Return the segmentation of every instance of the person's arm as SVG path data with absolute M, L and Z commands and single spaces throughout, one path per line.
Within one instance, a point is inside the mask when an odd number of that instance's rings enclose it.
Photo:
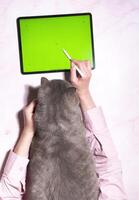
M 96 171 L 98 175 L 99 182 L 100 188 L 101 194 L 100 192 L 99 200 L 127 200 L 127 198 L 124 187 L 122 177 L 122 172 L 121 163 L 118 157 L 118 155 L 113 142 L 107 125 L 105 119 L 102 108 L 100 106 L 95 108 L 87 110 L 88 111 L 84 112 L 84 116 L 86 127 L 88 131 L 88 136 L 90 143 L 91 150 L 96 164 Z
M 91 77 L 91 67 L 89 62 L 85 61 L 79 62 L 81 61 L 73 61 L 80 69 L 83 73 L 85 77 L 77 77 L 75 67 L 71 64 L 71 80 L 72 84 L 76 87 L 80 100 L 80 102 L 83 113 L 84 120 L 87 131 L 87 137 L 96 165 L 96 171 L 98 175 L 99 184 L 100 188 L 100 193 L 99 200 L 126 200 L 127 198 L 124 189 L 122 178 L 121 167 L 120 162 L 118 158 L 116 150 L 112 140 L 107 126 L 105 120 L 101 107 L 96 106 L 92 97 L 89 91 L 89 84 Z
M 34 135 L 34 131 L 35 133 L 34 128 L 33 117 L 35 105 L 35 101 L 32 101 L 29 105 L 25 107 L 23 111 L 24 121 L 24 127 L 20 137 L 16 145 L 15 146 L 14 150 L 13 150 L 17 155 L 22 156 L 28 157 L 29 150 L 32 140 L 32 139 Z
M 25 191 L 25 184 L 26 170 L 28 162 L 29 162 L 28 157 L 29 148 L 34 134 L 33 117 L 33 111 L 35 106 L 35 102 L 33 100 L 24 110 L 24 127 L 20 137 L 17 143 L 14 148 L 10 151 L 0 182 L 0 200 L 5 200 L 14 199 L 21 200 L 23 195 Z

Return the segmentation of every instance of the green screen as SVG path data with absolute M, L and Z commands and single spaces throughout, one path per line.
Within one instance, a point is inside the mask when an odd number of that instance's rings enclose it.
M 52 16 L 30 17 L 21 17 L 17 19 L 18 23 L 18 34 L 20 42 L 20 59 L 21 63 L 22 73 L 36 73 L 50 71 L 61 71 L 65 70 L 70 69 L 70 62 L 64 53 L 63 48 L 68 52 L 72 59 L 81 60 L 90 60 L 91 63 L 94 64 L 93 40 L 92 35 L 92 27 L 91 14 L 90 13 L 86 14 L 62 15 Z

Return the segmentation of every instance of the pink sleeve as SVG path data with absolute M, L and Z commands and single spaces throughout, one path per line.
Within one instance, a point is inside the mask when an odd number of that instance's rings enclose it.
M 103 112 L 101 107 L 95 107 L 95 108 L 88 110 L 89 111 L 83 113 L 85 125 L 87 130 L 87 139 L 90 145 L 91 150 L 96 164 L 96 169 L 98 176 L 100 187 L 100 193 L 99 200 L 127 200 L 127 197 L 124 188 L 122 179 L 122 175 L 121 164 L 118 158 L 117 152 L 114 145 L 110 135 L 109 130 L 107 126 Z
M 18 156 L 18 155 L 11 151 L 10 151 L 2 176 L 0 182 L 0 200 L 9 200 L 13 199 L 17 200 L 21 200 L 24 192 L 25 190 L 25 180 L 27 164 L 28 164 L 29 160 L 25 157 Z

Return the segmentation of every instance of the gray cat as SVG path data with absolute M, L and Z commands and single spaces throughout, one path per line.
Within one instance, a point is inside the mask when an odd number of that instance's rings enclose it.
M 27 200 L 98 200 L 99 190 L 97 177 L 93 160 L 85 135 L 85 128 L 83 123 L 81 110 L 79 104 L 79 99 L 77 95 L 76 90 L 69 82 L 62 80 L 55 80 L 49 81 L 45 78 L 41 78 L 41 85 L 38 92 L 38 101 L 35 112 L 34 119 L 36 132 L 31 145 L 30 156 L 30 162 L 28 167 L 28 171 L 26 193 Z

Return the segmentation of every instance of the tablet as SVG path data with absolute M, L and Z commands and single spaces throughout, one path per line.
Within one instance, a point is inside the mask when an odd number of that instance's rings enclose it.
M 19 50 L 21 73 L 24 74 L 35 73 L 39 73 L 57 71 L 65 71 L 70 69 L 70 62 L 62 50 L 64 49 L 68 52 L 72 59 L 79 60 L 90 60 L 93 69 L 95 68 L 94 47 L 93 36 L 93 32 L 92 17 L 91 13 L 77 13 L 75 14 L 49 15 L 45 16 L 31 16 L 21 17 L 17 18 L 18 41 L 19 45 Z

